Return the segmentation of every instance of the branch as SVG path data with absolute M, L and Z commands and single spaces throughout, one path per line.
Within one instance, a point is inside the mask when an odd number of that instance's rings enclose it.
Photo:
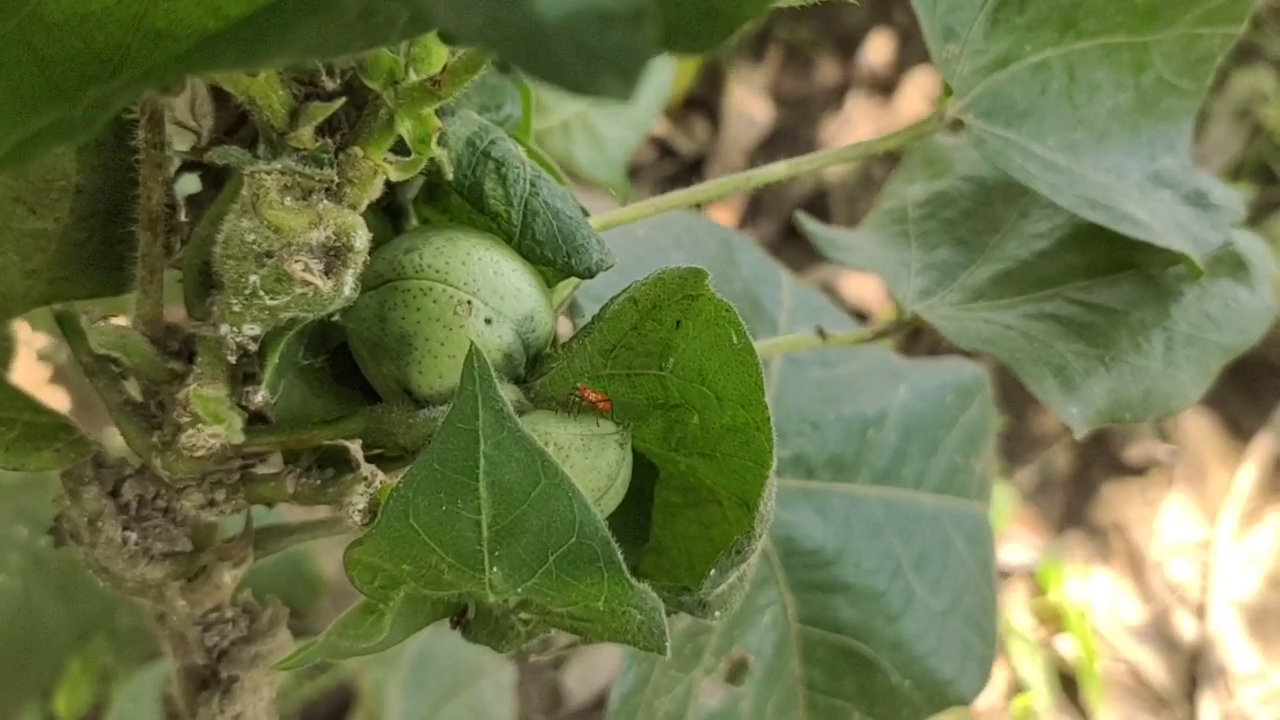
M 55 321 L 72 355 L 101 398 L 108 413 L 130 450 L 141 460 L 149 463 L 155 461 L 155 447 L 149 425 L 144 419 L 137 404 L 130 396 L 122 380 L 106 360 L 95 353 L 91 345 L 78 316 L 74 312 L 62 307 L 55 307 L 52 312 Z
M 870 344 L 886 339 L 904 332 L 917 324 L 915 317 L 906 317 L 871 327 L 858 329 L 840 333 L 829 333 L 819 326 L 814 331 L 773 337 L 755 343 L 755 348 L 763 361 L 786 353 L 823 347 L 849 347 Z
M 138 256 L 136 266 L 134 319 L 137 327 L 152 343 L 161 344 L 164 328 L 164 272 L 167 260 L 167 203 L 169 188 L 169 152 L 166 129 L 166 115 L 163 100 L 154 94 L 148 94 L 139 104 L 138 144 L 139 148 L 139 191 L 137 215 Z
M 591 217 L 592 228 L 601 231 L 636 222 L 662 213 L 696 206 L 838 165 L 898 150 L 933 133 L 939 126 L 938 116 L 932 116 L 900 130 L 871 140 L 833 149 L 817 151 L 763 165 L 746 171 L 712 179 Z
M 256 528 L 253 537 L 254 559 L 260 560 L 306 542 L 345 534 L 355 529 L 345 516 L 335 515 L 292 522 L 276 523 Z

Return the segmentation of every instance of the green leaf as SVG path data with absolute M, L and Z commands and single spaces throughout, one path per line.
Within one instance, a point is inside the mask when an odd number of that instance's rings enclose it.
M 102 642 L 91 642 L 69 659 L 55 688 L 49 704 L 57 720 L 80 720 L 88 715 L 98 703 L 110 670 L 111 659 L 108 646 Z
M 44 699 L 52 690 L 69 660 L 95 642 L 107 642 L 116 661 L 123 664 L 142 659 L 155 647 L 146 627 L 146 617 L 140 606 L 105 591 L 70 551 L 54 549 L 48 534 L 55 512 L 54 499 L 60 485 L 55 474 L 0 474 L 0 568 L 0 717 L 12 717 L 29 700 Z
M 773 461 L 773 434 L 766 402 L 762 367 L 738 312 L 712 289 L 705 270 L 693 266 L 660 269 L 619 292 L 568 342 L 549 353 L 534 372 L 528 395 L 535 405 L 565 404 L 580 383 L 611 396 L 616 419 L 632 427 L 633 446 L 656 465 L 660 474 L 654 493 L 650 534 L 638 567 L 638 575 L 656 586 L 668 602 L 688 612 L 706 616 L 733 603 L 744 585 L 742 581 L 767 526 L 772 493 L 768 475 Z M 616 248 L 627 229 L 609 233 Z
M 585 213 L 570 191 L 560 185 L 526 155 L 520 145 L 500 128 L 471 111 L 461 110 L 446 116 L 440 142 L 445 158 L 430 164 L 424 185 L 415 206 L 419 213 L 437 220 L 458 220 L 501 236 L 530 263 L 574 277 L 590 278 L 609 268 L 615 261 L 601 237 L 592 229 Z
M 335 57 L 397 42 L 432 29 L 429 4 L 399 0 L 228 0 L 219 3 L 175 2 L 143 6 L 99 0 L 46 0 L 13 9 L 6 25 L 5 39 L 0 52 L 0 168 L 31 158 L 51 146 L 81 140 L 149 88 L 165 88 L 186 76 L 221 70 L 257 68 L 306 59 Z
M 267 340 L 262 384 L 270 399 L 273 422 L 282 425 L 300 425 L 319 423 L 352 414 L 369 405 L 366 395 L 350 381 L 361 376 L 348 355 L 335 352 L 346 339 L 338 323 L 323 319 L 273 333 Z
M 515 663 L 487 648 L 468 643 L 444 625 L 437 624 L 420 633 L 399 647 L 369 659 L 361 664 L 360 685 L 362 689 L 358 717 L 375 717 L 381 720 L 418 720 L 426 714 L 433 720 L 517 720 L 519 706 L 518 673 Z
M 626 101 L 574 94 L 544 83 L 531 83 L 534 95 L 533 141 L 572 175 L 621 195 L 629 193 L 628 167 L 633 157 L 664 110 L 671 93 L 679 61 L 673 55 L 662 55 L 651 60 L 630 98 Z
M 0 470 L 20 472 L 33 472 L 62 469 L 88 457 L 92 450 L 92 445 L 66 417 L 47 408 L 21 391 L 0 379 Z M 4 343 L 0 343 L 0 357 L 9 357 Z
M 132 211 L 137 191 L 136 165 L 132 156 L 128 123 L 118 119 L 96 138 L 77 149 L 64 148 L 0 177 L 0 320 L 7 320 L 32 309 L 54 303 L 124 294 L 130 290 L 135 242 Z M 0 106 L 9 99 L 0 89 Z M 11 42 L 0 44 L 10 49 L 16 39 L 11 36 Z M 0 148 L 6 136 L 0 131 Z
M 873 717 L 878 720 L 919 719 L 950 705 L 967 704 L 983 686 L 996 649 L 993 542 L 986 512 L 998 416 L 984 371 L 974 363 L 954 358 L 907 360 L 874 346 L 780 356 L 768 363 L 769 397 L 777 433 L 777 495 L 774 521 L 744 602 L 714 625 L 682 616 L 672 620 L 673 643 L 669 661 L 632 654 L 612 697 L 612 718 L 767 717 Z M 847 314 L 798 281 L 746 237 L 692 212 L 659 216 L 605 234 L 620 258 L 615 270 L 584 286 L 578 297 L 588 310 L 606 301 L 615 288 L 668 263 L 695 264 L 710 268 L 715 289 L 737 307 L 755 338 L 807 331 L 818 324 L 836 333 L 855 327 Z
M 292 653 L 278 664 L 280 670 L 295 670 L 323 660 L 336 661 L 378 653 L 398 645 L 432 623 L 451 616 L 457 608 L 448 603 L 407 590 L 398 594 L 391 602 L 384 604 L 365 599 L 357 602 L 329 626 L 322 635 L 302 642 Z
M 175 2 L 142 7 L 103 0 L 44 0 L 12 11 L 0 58 L 0 169 L 35 157 L 52 146 L 83 140 L 147 89 L 163 89 L 190 75 L 284 65 L 303 60 L 335 58 L 395 43 L 439 28 L 455 40 L 484 46 L 541 79 L 577 92 L 623 97 L 629 95 L 646 61 L 664 50 L 664 36 L 690 52 L 703 52 L 722 42 L 744 15 L 743 7 L 760 5 L 761 0 L 708 4 L 713 10 L 692 10 L 668 0 L 356 0 L 225 0 L 219 3 Z
M 678 53 L 698 54 L 712 46 L 720 44 L 728 40 L 744 25 L 767 12 L 772 0 L 721 0 L 717 2 L 691 2 L 687 0 L 658 0 L 663 16 L 663 43 L 665 48 Z
M 160 659 L 151 662 L 131 673 L 116 684 L 104 720 L 166 720 L 164 698 L 169 684 L 172 667 L 168 659 Z
M 521 86 L 525 81 L 511 73 L 501 71 L 490 65 L 468 84 L 460 93 L 448 101 L 445 112 L 457 110 L 470 110 L 514 137 L 518 135 L 524 119 L 524 113 Z
M 1171 415 L 1195 403 L 1207 390 L 1225 364 L 1254 344 L 1270 326 L 1276 310 L 1271 287 L 1275 264 L 1261 240 L 1237 230 L 1230 244 L 1206 256 L 1205 275 L 1197 279 L 1173 254 L 1084 221 L 995 168 L 961 138 L 936 138 L 910 150 L 871 215 L 857 231 L 831 227 L 803 218 L 801 225 L 814 245 L 829 258 L 882 275 L 899 302 L 965 350 L 992 354 L 1010 368 L 1080 436 L 1099 425 L 1136 422 Z
M 364 596 L 386 605 L 408 590 L 455 605 L 474 604 L 475 616 L 463 634 L 504 650 L 535 633 L 554 628 L 576 634 L 585 642 L 618 642 L 656 653 L 665 653 L 668 642 L 662 604 L 652 591 L 629 576 L 620 553 L 602 519 L 538 442 L 524 431 L 505 400 L 486 358 L 473 345 L 468 353 L 456 399 L 433 441 L 390 493 L 372 528 L 349 546 L 344 559 L 351 582 Z
M 91 442 L 73 425 L 67 417 L 48 408 L 0 378 L 0 471 L 23 472 L 39 472 L 62 469 L 88 457 L 93 449 Z M 13 343 L 9 324 L 6 320 L 4 326 L 0 328 L 0 360 L 6 369 L 11 363 Z
M 1243 205 L 1234 193 L 1193 165 L 1190 149 L 1196 113 L 1220 57 L 1233 44 L 1255 4 L 1249 0 L 1134 0 L 1120 4 L 1105 0 L 1086 0 L 1070 5 L 1004 0 L 914 0 L 930 52 L 954 92 L 947 112 L 973 130 L 976 149 L 999 168 L 1066 209 L 1117 232 L 1182 253 L 1202 264 L 1219 247 L 1231 243 L 1230 226 L 1243 218 Z

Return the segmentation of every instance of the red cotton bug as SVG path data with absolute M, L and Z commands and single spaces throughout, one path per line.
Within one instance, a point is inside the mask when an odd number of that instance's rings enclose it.
M 591 389 L 586 384 L 578 384 L 572 394 L 573 398 L 579 403 L 589 405 L 595 409 L 599 413 L 608 415 L 611 420 L 613 417 L 613 402 L 610 396 L 603 392 Z

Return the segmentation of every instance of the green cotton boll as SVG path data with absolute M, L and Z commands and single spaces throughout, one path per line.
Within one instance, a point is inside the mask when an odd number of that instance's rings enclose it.
M 633 463 L 631 431 L 599 416 L 588 412 L 572 416 L 549 410 L 536 410 L 520 418 L 524 427 L 558 463 L 600 515 L 605 518 L 620 505 L 630 485 Z
M 353 356 L 370 383 L 388 401 L 407 398 L 426 404 L 446 403 L 456 390 L 471 340 L 477 344 L 501 378 L 520 380 L 529 361 L 548 348 L 554 336 L 555 316 L 546 287 L 536 269 L 496 236 L 464 226 L 439 225 L 414 229 L 377 249 L 361 280 L 362 290 L 356 302 L 340 313 Z

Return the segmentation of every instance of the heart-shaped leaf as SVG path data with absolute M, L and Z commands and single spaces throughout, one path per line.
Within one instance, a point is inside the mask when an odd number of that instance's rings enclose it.
M 629 576 L 621 554 L 604 523 L 563 470 L 531 435 L 525 432 L 502 394 L 486 357 L 473 345 L 468 353 L 456 399 L 433 441 L 389 494 L 372 528 L 349 546 L 344 559 L 351 582 L 364 596 L 387 606 L 408 591 L 451 604 L 468 617 L 463 634 L 501 650 L 511 650 L 540 633 L 556 627 L 589 641 L 617 642 L 664 655 L 668 644 L 663 606 L 653 592 Z
M 1255 4 L 1249 0 L 1132 0 L 1122 3 L 1100 0 L 1063 3 L 1014 0 L 913 0 L 931 55 L 954 92 L 947 111 L 973 131 L 976 150 L 1003 171 L 1072 212 L 1122 234 L 1176 251 L 1202 264 L 1218 248 L 1231 243 L 1230 226 L 1243 218 L 1243 205 L 1232 191 L 1193 165 L 1190 148 L 1196 114 L 1220 57 L 1234 42 Z
M 960 359 L 905 360 L 874 346 L 779 356 L 767 362 L 769 398 L 777 433 L 777 498 L 772 527 L 743 603 L 713 624 L 685 617 L 672 619 L 672 653 L 667 661 L 633 653 L 611 697 L 611 717 L 653 720 L 695 717 L 864 717 L 917 720 L 944 708 L 968 703 L 983 687 L 995 650 L 994 556 L 986 505 L 993 468 L 997 415 L 987 378 L 979 365 Z M 627 283 L 666 264 L 696 264 L 708 268 L 716 291 L 734 304 L 757 339 L 805 332 L 819 324 L 833 333 L 855 329 L 850 317 L 794 278 L 748 238 L 693 213 L 671 213 L 605 233 L 620 260 L 616 269 L 583 286 L 579 299 L 589 312 Z
M 1103 424 L 1136 422 L 1177 413 L 1201 398 L 1224 365 L 1255 343 L 1270 326 L 1276 309 L 1271 285 L 1275 265 L 1265 245 L 1253 235 L 1236 230 L 1229 245 L 1205 256 L 1205 275 L 1197 278 L 1167 250 L 1129 239 L 1081 219 L 1024 186 L 988 162 L 963 138 L 939 137 L 911 149 L 883 193 L 877 207 L 857 230 L 830 227 L 807 219 L 800 224 L 814 245 L 829 258 L 882 275 L 901 306 L 930 323 L 954 344 L 971 351 L 992 354 L 1006 364 L 1079 435 Z
M 617 293 L 568 343 L 550 352 L 534 373 L 528 396 L 536 405 L 564 404 L 581 384 L 611 397 L 615 418 L 632 428 L 633 445 L 658 468 L 647 544 L 641 552 L 638 575 L 656 586 L 672 606 L 706 616 L 733 603 L 743 587 L 744 575 L 767 526 L 773 489 L 768 481 L 773 458 L 773 433 L 766 403 L 761 366 L 738 312 L 712 289 L 705 269 L 674 266 L 657 271 Z

